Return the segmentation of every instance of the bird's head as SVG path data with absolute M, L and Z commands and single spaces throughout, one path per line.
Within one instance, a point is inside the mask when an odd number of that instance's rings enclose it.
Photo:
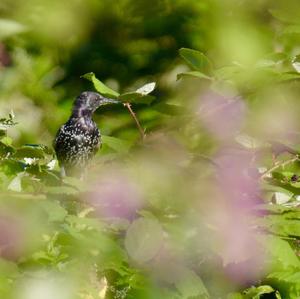
M 85 91 L 80 94 L 76 99 L 74 103 L 74 109 L 73 107 L 74 112 L 77 111 L 81 111 L 84 115 L 84 113 L 91 114 L 98 108 L 101 106 L 108 104 L 115 104 L 120 103 L 120 101 L 103 97 L 103 96 L 98 93 L 89 91 Z

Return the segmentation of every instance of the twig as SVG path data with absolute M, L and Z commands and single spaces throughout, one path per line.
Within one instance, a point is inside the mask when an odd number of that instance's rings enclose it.
M 298 160 L 300 160 L 300 158 L 298 155 L 288 160 L 282 162 L 274 166 L 266 171 L 261 175 L 261 179 L 264 179 L 265 178 L 275 170 L 278 168 L 283 167 Z
M 145 137 L 146 137 L 144 129 L 142 128 L 140 124 L 138 119 L 137 119 L 136 115 L 133 110 L 132 111 L 131 104 L 128 102 L 125 103 L 123 105 L 128 108 L 129 111 L 136 123 L 140 133 L 140 134 L 143 141 Z

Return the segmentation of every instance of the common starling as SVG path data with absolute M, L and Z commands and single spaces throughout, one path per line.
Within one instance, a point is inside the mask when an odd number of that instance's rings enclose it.
M 85 91 L 78 96 L 75 101 L 73 106 L 72 113 L 69 119 L 65 124 L 61 126 L 56 135 L 54 142 L 54 147 L 61 169 L 62 176 L 67 175 L 78 175 L 83 173 L 88 163 L 96 153 L 101 145 L 101 137 L 100 132 L 95 122 L 93 121 L 92 116 L 96 109 L 103 105 L 111 103 L 119 103 L 119 101 L 106 98 L 95 92 Z

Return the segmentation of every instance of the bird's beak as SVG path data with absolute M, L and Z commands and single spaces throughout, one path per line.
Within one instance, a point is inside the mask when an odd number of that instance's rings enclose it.
M 102 98 L 101 102 L 104 104 L 119 104 L 122 102 L 114 99 L 112 99 L 106 98 Z

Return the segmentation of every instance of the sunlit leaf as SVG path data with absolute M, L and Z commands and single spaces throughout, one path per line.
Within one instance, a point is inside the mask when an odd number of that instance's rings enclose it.
M 124 93 L 119 96 L 119 99 L 124 102 L 134 103 L 138 103 L 149 104 L 156 98 L 154 96 L 150 96 L 149 93 L 150 93 L 155 89 L 156 83 L 154 82 L 146 84 L 145 85 L 135 91 L 129 92 Z
M 156 84 L 155 82 L 150 82 L 152 83 L 148 83 L 136 90 L 136 92 L 142 95 L 147 95 L 152 92 L 155 88 Z

